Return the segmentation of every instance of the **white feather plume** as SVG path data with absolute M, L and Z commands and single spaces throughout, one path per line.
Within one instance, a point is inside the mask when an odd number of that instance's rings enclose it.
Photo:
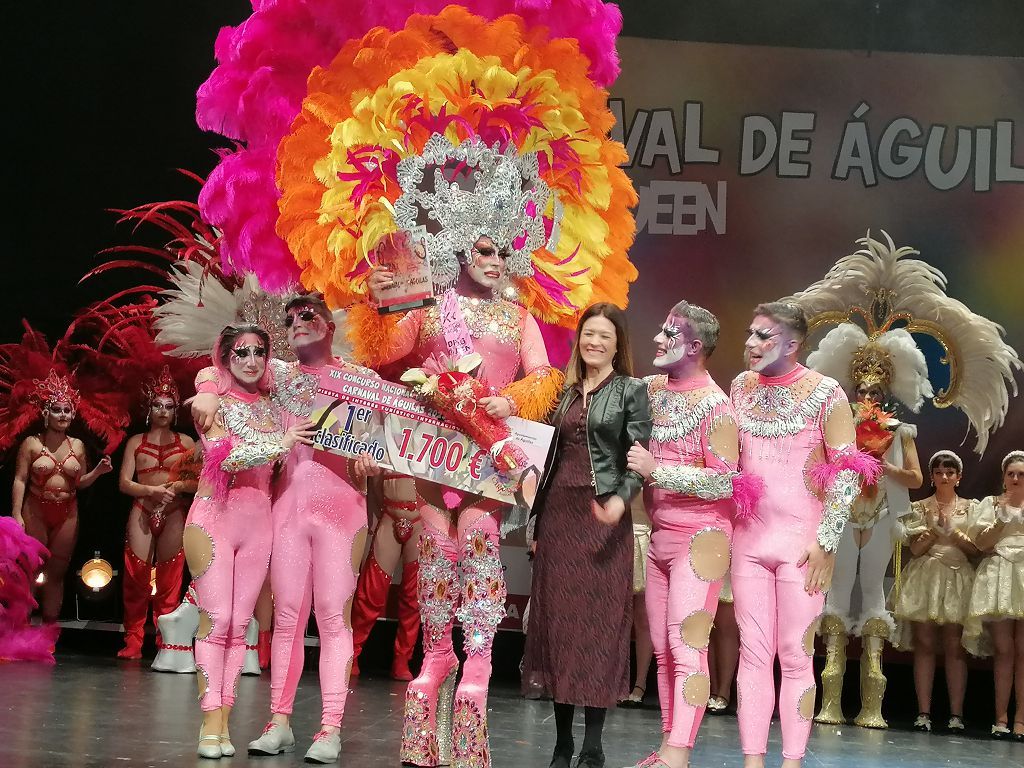
M 872 301 L 881 298 L 888 315 L 910 315 L 914 320 L 935 324 L 949 345 L 949 355 L 954 356 L 959 378 L 959 387 L 949 402 L 964 412 L 977 434 L 975 452 L 983 453 L 990 434 L 1003 424 L 1008 407 L 1010 394 L 1018 394 L 1013 371 L 1024 368 L 1016 351 L 1002 340 L 1005 333 L 1001 326 L 973 312 L 964 304 L 946 294 L 947 281 L 942 272 L 920 260 L 907 257 L 919 255 L 918 251 L 909 247 L 897 248 L 889 235 L 883 231 L 884 243 L 869 236 L 857 241 L 862 249 L 839 260 L 822 279 L 801 292 L 782 300 L 800 304 L 811 319 L 827 312 L 847 313 L 857 305 L 871 314 Z M 906 339 L 896 336 L 887 340 L 900 355 L 907 355 Z M 897 385 L 910 391 L 912 374 L 897 362 L 897 378 L 907 377 L 907 381 Z M 872 321 L 884 324 L 886 318 L 873 317 Z M 840 336 L 832 340 L 838 345 Z
M 859 348 L 868 342 L 868 337 L 865 331 L 854 323 L 842 323 L 823 337 L 816 350 L 808 355 L 807 366 L 839 382 L 845 391 L 851 395 L 856 384 L 851 377 L 851 365 L 854 355 Z
M 183 357 L 210 355 L 217 338 L 225 326 L 241 321 L 255 322 L 265 328 L 273 340 L 275 356 L 285 359 L 295 359 L 286 342 L 283 321 L 285 297 L 263 291 L 254 275 L 248 273 L 238 288 L 230 290 L 217 279 L 204 274 L 203 266 L 195 262 L 182 262 L 172 268 L 171 280 L 175 287 L 162 293 L 163 303 L 153 311 L 158 343 L 172 346 L 171 354 Z M 344 332 L 335 332 L 333 346 L 334 355 L 348 358 L 350 351 Z M 342 328 L 346 321 L 346 312 L 339 310 L 332 313 L 336 328 Z

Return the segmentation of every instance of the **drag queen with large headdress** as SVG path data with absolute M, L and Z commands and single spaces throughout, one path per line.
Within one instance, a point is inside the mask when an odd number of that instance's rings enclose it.
M 43 336 L 27 327 L 22 343 L 0 345 L 0 451 L 5 451 L 19 441 L 12 495 L 12 515 L 25 531 L 49 549 L 49 556 L 42 570 L 41 607 L 43 622 L 52 623 L 58 621 L 64 593 L 64 580 L 78 536 L 78 491 L 90 487 L 99 477 L 113 470 L 108 456 L 123 438 L 128 419 L 127 400 L 117 392 L 108 392 L 110 378 L 102 368 L 104 360 L 96 355 L 85 361 L 91 372 L 84 376 L 73 370 L 65 356 L 67 348 L 62 342 L 51 352 Z M 104 455 L 90 471 L 84 442 L 67 434 L 78 417 L 89 433 L 103 440 Z
M 853 722 L 864 727 L 887 727 L 881 711 L 886 680 L 880 665 L 884 641 L 894 637 L 895 624 L 886 606 L 884 582 L 895 542 L 903 537 L 903 519 L 911 513 L 909 491 L 921 486 L 923 476 L 915 444 L 916 428 L 898 418 L 901 407 L 916 413 L 928 398 L 940 407 L 955 406 L 963 411 L 978 434 L 976 452 L 983 452 L 989 433 L 1001 425 L 1008 404 L 1007 387 L 1013 384 L 1012 367 L 1020 365 L 1015 352 L 1003 342 L 1000 327 L 945 294 L 945 276 L 915 256 L 919 252 L 909 247 L 898 248 L 884 231 L 884 242 L 867 237 L 858 241 L 862 249 L 839 260 L 822 280 L 788 299 L 806 308 L 812 328 L 836 324 L 807 358 L 808 367 L 838 380 L 853 401 L 859 447 L 881 459 L 884 472 L 879 484 L 865 486 L 856 500 L 837 552 L 832 588 L 828 594 L 820 630 L 827 648 L 827 663 L 822 675 L 822 707 L 815 720 L 825 723 L 845 723 L 841 700 L 848 635 L 862 637 L 861 682 L 862 709 Z M 944 391 L 934 394 L 925 357 L 911 333 L 930 335 L 943 344 L 951 381 Z
M 543 321 L 550 337 L 565 341 L 582 307 L 603 299 L 624 305 L 627 285 L 637 275 L 625 256 L 636 226 L 628 209 L 636 197 L 621 166 L 625 149 L 606 137 L 613 123 L 604 88 L 618 73 L 613 41 L 622 21 L 615 5 L 583 0 L 554 9 L 549 1 L 480 3 L 412 2 L 339 4 L 323 1 L 263 5 L 242 25 L 221 35 L 217 50 L 220 65 L 199 93 L 199 124 L 243 143 L 212 172 L 200 198 L 205 217 L 223 231 L 221 254 L 228 269 L 254 271 L 269 290 L 295 283 L 323 293 L 331 306 L 348 307 L 355 357 L 372 366 L 439 366 L 479 353 L 483 362 L 476 374 L 485 394 L 474 401 L 483 418 L 542 417 L 557 397 L 562 376 L 550 366 Z M 421 675 L 408 689 L 402 759 L 420 765 L 490 765 L 485 712 L 491 644 L 504 612 L 504 584 L 497 552 L 499 505 L 425 486 L 419 580 L 426 653 Z M 440 306 L 382 318 L 368 300 L 393 277 L 370 266 L 369 256 L 385 239 L 421 231 Z M 465 629 L 467 660 L 454 701 L 455 731 L 452 735 L 452 687 L 458 664 L 450 640 L 456 612 Z M 454 564 L 463 562 L 461 585 Z

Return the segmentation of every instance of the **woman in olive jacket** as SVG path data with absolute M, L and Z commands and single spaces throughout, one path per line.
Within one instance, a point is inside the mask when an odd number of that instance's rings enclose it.
M 524 679 L 539 682 L 554 701 L 557 736 L 551 767 L 568 768 L 575 750 L 571 727 L 575 705 L 584 706 L 586 729 L 578 764 L 583 768 L 599 768 L 605 764 L 601 738 L 606 708 L 629 695 L 629 649 L 632 614 L 632 526 L 629 504 L 642 487 L 642 477 L 626 469 L 626 452 L 636 442 L 646 446 L 652 429 L 645 383 L 634 377 L 626 319 L 621 309 L 606 302 L 589 307 L 581 317 L 566 374 L 566 387 L 551 420 L 557 430 L 555 454 L 538 503 L 537 542 L 531 597 L 531 620 L 524 664 Z

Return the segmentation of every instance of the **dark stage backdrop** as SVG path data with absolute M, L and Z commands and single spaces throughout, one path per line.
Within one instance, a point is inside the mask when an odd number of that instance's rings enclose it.
M 752 4 L 736 0 L 633 0 L 624 3 L 623 76 L 613 95 L 622 99 L 625 137 L 636 136 L 638 153 L 653 145 L 647 130 L 629 134 L 636 110 L 673 109 L 669 141 L 684 146 L 685 101 L 703 102 L 703 141 L 724 153 L 720 164 L 671 166 L 671 151 L 653 153 L 648 169 L 636 161 L 630 171 L 637 184 L 650 188 L 652 181 L 704 183 L 722 209 L 724 233 L 661 233 L 679 197 L 647 198 L 634 258 L 642 273 L 633 293 L 631 313 L 641 369 L 649 371 L 650 338 L 669 304 L 684 295 L 721 313 L 728 329 L 713 367 L 723 385 L 739 369 L 739 346 L 750 303 L 805 287 L 869 228 L 888 227 L 899 243 L 916 245 L 950 277 L 951 292 L 1007 325 L 1017 348 L 1024 347 L 1018 287 L 1024 242 L 1022 184 L 1000 184 L 990 193 L 963 187 L 941 194 L 915 179 L 868 189 L 856 182 L 826 184 L 844 123 L 862 97 L 870 102 L 878 127 L 905 111 L 925 128 L 943 120 L 978 128 L 1008 118 L 1016 130 L 1012 162 L 1024 166 L 1021 59 L 995 58 L 1024 55 L 1024 13 L 1014 0 L 964 3 L 953 0 L 922 0 L 918 2 L 785 0 L 751 12 Z M 7 16 L 7 119 L 16 128 L 8 159 L 6 294 L 0 305 L 0 340 L 16 340 L 23 316 L 52 338 L 64 329 L 76 309 L 129 283 L 128 275 L 77 284 L 102 249 L 133 239 L 107 210 L 174 198 L 195 199 L 196 185 L 173 170 L 182 167 L 205 176 L 214 165 L 217 137 L 202 134 L 194 124 L 194 92 L 213 67 L 213 43 L 219 27 L 246 19 L 252 8 L 243 0 L 65 3 L 15 7 Z M 812 179 L 778 179 L 772 168 L 746 179 L 737 177 L 740 118 L 756 111 L 777 119 L 782 110 L 817 112 Z M 95 549 L 119 561 L 127 505 L 110 476 L 83 497 L 78 564 Z M 967 493 L 992 492 L 999 454 L 1024 434 L 1024 415 L 1018 402 L 982 470 L 968 477 Z M 958 414 L 926 414 L 923 420 L 943 441 L 963 437 Z M 908 205 L 906 218 L 879 215 L 884 199 L 899 207 L 903 194 Z M 795 238 L 800 248 L 783 250 L 767 222 Z M 719 181 L 728 182 L 727 199 L 717 200 Z M 5 496 L 11 468 L 5 466 L 0 481 Z M 882 54 L 878 51 L 909 51 L 929 56 Z M 835 193 L 843 203 L 841 212 L 826 196 Z M 527 578 L 525 565 L 509 578 Z M 714 268 L 700 267 L 710 253 Z M 996 201 L 997 217 L 985 215 Z M 923 454 L 938 447 L 926 441 Z

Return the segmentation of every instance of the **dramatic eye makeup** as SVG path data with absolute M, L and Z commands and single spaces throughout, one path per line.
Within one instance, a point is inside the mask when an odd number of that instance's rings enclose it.
M 261 359 L 266 357 L 266 350 L 260 346 L 243 346 L 232 349 L 232 353 L 238 360 L 247 360 L 250 356 Z
M 769 329 L 759 329 L 751 328 L 749 330 L 750 334 L 754 335 L 762 341 L 766 341 L 778 335 Z

